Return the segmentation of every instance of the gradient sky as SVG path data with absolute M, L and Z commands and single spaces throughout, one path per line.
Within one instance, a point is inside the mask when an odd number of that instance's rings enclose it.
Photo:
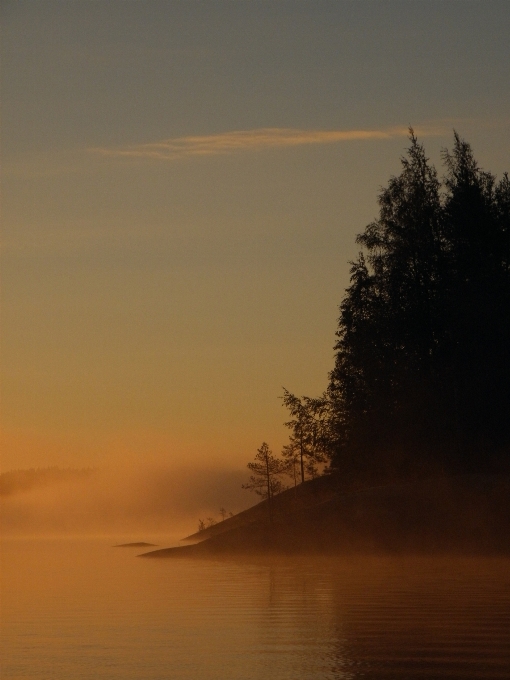
M 278 399 L 283 386 L 299 394 L 317 395 L 326 387 L 339 304 L 348 281 L 348 260 L 356 255 L 355 237 L 377 213 L 377 192 L 398 169 L 406 144 L 406 127 L 412 123 L 436 164 L 442 147 L 451 146 L 453 127 L 472 143 L 480 165 L 499 175 L 510 168 L 510 4 L 504 1 L 351 2 L 123 1 L 2 1 L 3 262 L 2 267 L 2 469 L 52 465 L 69 466 L 97 465 L 110 460 L 162 458 L 175 463 L 242 466 L 265 439 L 277 452 L 285 440 L 284 411 Z

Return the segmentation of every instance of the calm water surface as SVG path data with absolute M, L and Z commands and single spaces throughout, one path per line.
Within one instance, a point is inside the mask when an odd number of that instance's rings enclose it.
M 510 678 L 510 560 L 493 558 L 326 558 L 241 561 L 146 560 L 134 557 L 141 549 L 113 549 L 109 540 L 12 540 L 2 543 L 2 622 L 1 680 L 29 679 L 48 680 L 112 679 L 135 680 L 316 680 L 339 678 L 391 679 L 402 678 Z

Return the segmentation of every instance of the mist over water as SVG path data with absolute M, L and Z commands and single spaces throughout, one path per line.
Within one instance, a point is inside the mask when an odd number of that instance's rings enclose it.
M 173 468 L 154 462 L 86 471 L 49 469 L 1 477 L 0 491 L 2 514 L 0 677 L 4 680 L 257 680 L 321 680 L 508 679 L 510 675 L 510 559 L 506 550 L 498 556 L 474 556 L 457 554 L 413 555 L 410 547 L 382 555 L 366 543 L 362 552 L 340 550 L 329 556 L 296 551 L 286 556 L 265 551 L 217 553 L 214 557 L 178 557 L 174 559 L 138 559 L 140 553 L 178 545 L 181 538 L 197 529 L 197 518 L 218 517 L 219 507 L 236 512 L 254 501 L 242 488 L 244 471 Z M 484 521 L 482 491 L 487 487 L 488 498 L 505 508 L 508 487 L 504 479 L 474 478 L 460 480 L 431 480 L 423 485 L 395 485 L 338 496 L 333 506 L 328 505 L 331 479 L 323 477 L 302 487 L 302 519 L 282 516 L 273 528 L 280 541 L 304 532 L 305 543 L 328 528 L 328 516 L 339 535 L 344 521 L 359 538 L 364 528 L 379 535 L 405 514 L 404 525 L 416 532 L 423 509 L 426 529 L 438 533 L 450 514 L 465 516 L 471 531 Z M 115 547 L 128 542 L 151 542 L 158 546 Z M 293 507 L 295 491 L 287 492 L 287 502 Z M 500 524 L 501 536 L 507 536 L 506 524 Z M 245 528 L 249 537 L 251 510 Z M 284 507 L 286 493 L 279 497 Z
M 6 536 L 75 535 L 99 534 L 112 535 L 129 535 L 133 533 L 184 535 L 196 531 L 198 518 L 211 517 L 219 521 L 219 508 L 223 506 L 227 511 L 238 512 L 253 503 L 253 499 L 240 486 L 246 476 L 243 471 L 232 469 L 193 469 L 154 462 L 119 465 L 97 470 L 71 471 L 40 470 L 35 472 L 28 481 L 22 476 L 15 476 L 0 488 L 0 517 L 2 532 Z
M 257 680 L 270 677 L 279 680 L 303 680 L 447 678 L 451 680 L 508 678 L 510 674 L 510 561 L 505 558 L 432 557 L 255 558 L 248 560 L 145 560 L 134 557 L 140 549 L 114 549 L 105 539 L 18 539 L 5 539 L 2 550 L 2 680 L 26 679 L 49 680 L 129 679 L 146 680 Z

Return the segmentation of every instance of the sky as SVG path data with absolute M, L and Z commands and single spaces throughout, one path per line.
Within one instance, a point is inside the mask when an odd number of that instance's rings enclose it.
M 264 439 L 277 453 L 287 438 L 281 388 L 315 397 L 325 389 L 333 361 L 338 306 L 349 279 L 349 260 L 357 256 L 355 237 L 377 214 L 377 195 L 392 174 L 398 173 L 409 124 L 413 126 L 434 163 L 440 164 L 440 149 L 451 145 L 454 128 L 472 144 L 479 163 L 499 176 L 510 167 L 510 9 L 508 1 L 349 2 L 316 0 L 308 2 L 128 0 L 3 0 L 2 5 L 2 447 L 1 470 L 45 466 L 77 467 L 160 461 L 182 468 L 244 468 Z

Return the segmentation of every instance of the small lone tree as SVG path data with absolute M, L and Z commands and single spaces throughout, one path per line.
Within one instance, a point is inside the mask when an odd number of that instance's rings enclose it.
M 288 466 L 286 462 L 273 456 L 272 452 L 266 442 L 263 442 L 255 457 L 255 461 L 248 463 L 247 467 L 253 474 L 251 475 L 248 483 L 242 485 L 242 488 L 253 491 L 268 501 L 268 510 L 271 523 L 273 516 L 272 509 L 272 502 L 273 496 L 285 489 L 279 477 L 288 472 Z

